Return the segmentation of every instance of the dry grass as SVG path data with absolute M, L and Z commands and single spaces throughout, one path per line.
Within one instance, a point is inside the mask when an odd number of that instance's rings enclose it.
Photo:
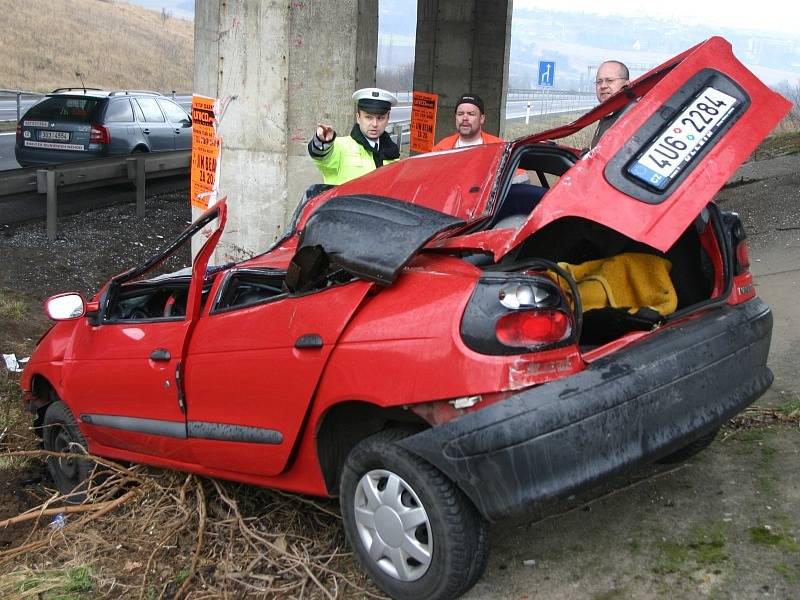
M 79 86 L 80 82 L 75 72 L 82 72 L 86 86 L 116 89 L 150 89 L 165 92 L 174 90 L 187 92 L 193 90 L 193 23 L 173 17 L 163 21 L 159 13 L 119 2 L 104 2 L 97 0 L 3 0 L 4 23 L 3 45 L 7 50 L 0 64 L 0 88 L 46 92 L 58 87 Z
M 57 492 L 43 498 L 40 505 L 0 523 L 0 528 L 15 527 L 17 543 L 0 553 L 0 597 L 15 597 L 31 589 L 82 587 L 89 597 L 161 598 L 358 598 L 379 597 L 345 547 L 336 504 L 291 495 L 139 466 L 129 467 L 95 458 L 103 469 L 93 475 L 86 504 L 65 506 Z M 52 453 L 23 450 L 6 452 L 6 456 L 44 456 Z M 61 514 L 60 527 L 53 527 L 53 519 Z M 94 460 L 83 455 L 74 455 L 78 459 Z

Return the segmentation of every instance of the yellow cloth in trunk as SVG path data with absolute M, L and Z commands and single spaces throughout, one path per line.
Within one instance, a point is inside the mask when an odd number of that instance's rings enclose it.
M 624 308 L 631 314 L 635 314 L 641 307 L 648 307 L 665 316 L 675 311 L 677 307 L 677 295 L 669 275 L 671 264 L 668 260 L 651 254 L 635 253 L 624 253 L 611 257 L 587 262 L 577 265 L 562 262 L 558 265 L 568 271 L 576 281 L 584 312 L 605 307 Z M 559 284 L 571 300 L 570 287 L 562 278 L 558 278 Z

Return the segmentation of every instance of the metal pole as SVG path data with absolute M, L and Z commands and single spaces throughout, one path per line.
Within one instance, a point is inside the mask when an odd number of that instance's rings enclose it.
M 526 107 L 526 111 L 525 124 L 527 125 L 529 124 L 531 108 L 531 103 L 532 102 L 528 101 Z
M 53 170 L 48 170 L 46 174 L 47 193 L 46 208 L 47 230 L 48 240 L 52 242 L 57 238 L 57 201 L 56 172 Z
M 19 122 L 21 115 L 21 92 L 17 90 L 16 97 L 17 121 L 18 122 Z
M 393 137 L 394 135 L 396 145 L 400 148 L 402 147 L 402 133 L 403 127 L 402 123 L 394 123 L 393 128 Z

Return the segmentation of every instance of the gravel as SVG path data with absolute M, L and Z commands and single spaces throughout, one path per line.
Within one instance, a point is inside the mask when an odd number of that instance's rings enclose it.
M 174 193 L 146 198 L 145 217 L 136 218 L 134 204 L 121 204 L 59 218 L 59 237 L 54 243 L 47 240 L 45 222 L 40 221 L 0 226 L 0 253 L 3 257 L 3 267 L 0 271 L 0 286 L 30 293 L 40 298 L 64 291 L 78 291 L 89 297 L 110 277 L 145 260 L 177 235 L 190 223 L 191 211 L 187 193 Z

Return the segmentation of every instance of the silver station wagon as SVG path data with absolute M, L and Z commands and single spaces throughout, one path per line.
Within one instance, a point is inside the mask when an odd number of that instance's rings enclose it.
M 133 91 L 107 91 L 79 88 L 63 88 L 54 91 L 28 110 L 17 125 L 15 152 L 17 162 L 24 167 L 146 152 L 188 149 L 191 147 L 192 125 L 191 119 L 184 109 L 170 99 L 155 92 Z

